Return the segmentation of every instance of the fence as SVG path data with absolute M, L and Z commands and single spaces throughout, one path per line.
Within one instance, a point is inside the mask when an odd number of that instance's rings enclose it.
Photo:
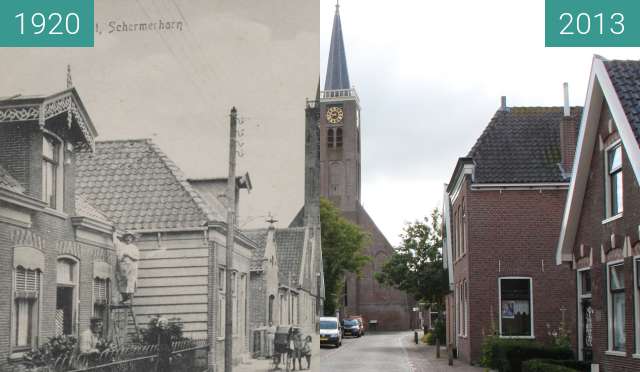
M 158 345 L 128 345 L 97 354 L 88 355 L 84 354 L 58 358 L 47 366 L 29 369 L 25 371 L 44 372 L 118 372 L 155 371 L 158 360 Z M 206 351 L 208 347 L 207 340 L 185 340 L 172 343 L 172 350 L 170 362 L 171 371 L 180 372 L 188 372 L 202 370 L 202 364 L 206 367 Z M 199 361 L 198 354 L 204 354 L 204 362 Z M 198 353 L 201 349 L 205 353 Z

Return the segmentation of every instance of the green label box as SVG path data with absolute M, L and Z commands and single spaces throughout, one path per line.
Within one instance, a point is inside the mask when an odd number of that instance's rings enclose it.
M 545 0 L 545 47 L 633 47 L 640 46 L 640 0 Z
M 94 47 L 94 0 L 0 0 L 0 47 Z

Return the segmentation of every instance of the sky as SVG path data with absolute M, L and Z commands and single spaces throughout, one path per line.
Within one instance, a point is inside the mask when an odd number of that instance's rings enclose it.
M 99 134 L 97 140 L 152 138 L 188 177 L 227 177 L 229 113 L 232 106 L 237 106 L 241 121 L 243 157 L 238 159 L 238 170 L 250 173 L 254 188 L 250 194 L 241 192 L 239 219 L 240 227 L 264 227 L 269 213 L 279 220 L 278 226 L 287 226 L 303 204 L 304 182 L 304 134 L 306 97 L 315 97 L 319 72 L 319 32 L 318 1 L 278 0 L 111 0 L 95 2 L 96 34 L 94 48 L 0 48 L 3 72 L 0 82 L 0 96 L 48 94 L 65 89 L 67 64 L 71 65 L 73 82 Z M 182 30 L 143 32 L 109 32 L 117 26 L 161 21 L 172 23 L 183 22 Z
M 362 109 L 362 200 L 365 207 L 392 244 L 397 245 L 404 225 L 429 215 L 431 210 L 442 205 L 443 185 L 448 182 L 458 158 L 466 155 L 499 106 L 501 96 L 507 96 L 507 106 L 561 106 L 563 102 L 563 82 L 569 83 L 571 105 L 583 105 L 593 55 L 598 54 L 610 59 L 640 59 L 639 48 L 544 48 L 544 1 L 485 0 L 416 1 L 412 0 L 340 0 L 340 11 L 351 84 L 355 86 L 360 97 Z M 320 68 L 324 78 L 336 0 L 320 0 Z

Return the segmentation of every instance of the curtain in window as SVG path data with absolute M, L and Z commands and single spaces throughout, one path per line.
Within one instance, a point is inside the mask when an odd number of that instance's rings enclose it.
M 613 349 L 617 351 L 625 351 L 625 347 L 626 341 L 624 328 L 625 318 L 625 293 L 623 292 L 613 293 L 612 299 L 613 327 Z
M 31 346 L 37 322 L 37 309 L 40 281 L 40 271 L 26 269 L 18 266 L 15 270 L 15 288 L 14 297 L 15 323 L 13 328 L 14 332 L 13 344 L 18 347 L 24 346 L 26 347 Z
M 531 313 L 530 304 L 531 300 L 530 283 L 529 279 L 501 279 L 501 325 L 502 335 L 509 336 L 531 336 Z

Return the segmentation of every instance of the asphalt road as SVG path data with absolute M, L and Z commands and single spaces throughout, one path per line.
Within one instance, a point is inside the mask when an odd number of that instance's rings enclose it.
M 367 334 L 360 338 L 344 338 L 340 348 L 328 347 L 322 347 L 320 354 L 320 371 L 325 372 L 343 371 L 358 372 L 383 371 L 386 372 L 410 372 L 411 370 L 407 351 L 403 345 L 403 338 L 407 338 L 409 332 L 391 332 L 389 333 Z

